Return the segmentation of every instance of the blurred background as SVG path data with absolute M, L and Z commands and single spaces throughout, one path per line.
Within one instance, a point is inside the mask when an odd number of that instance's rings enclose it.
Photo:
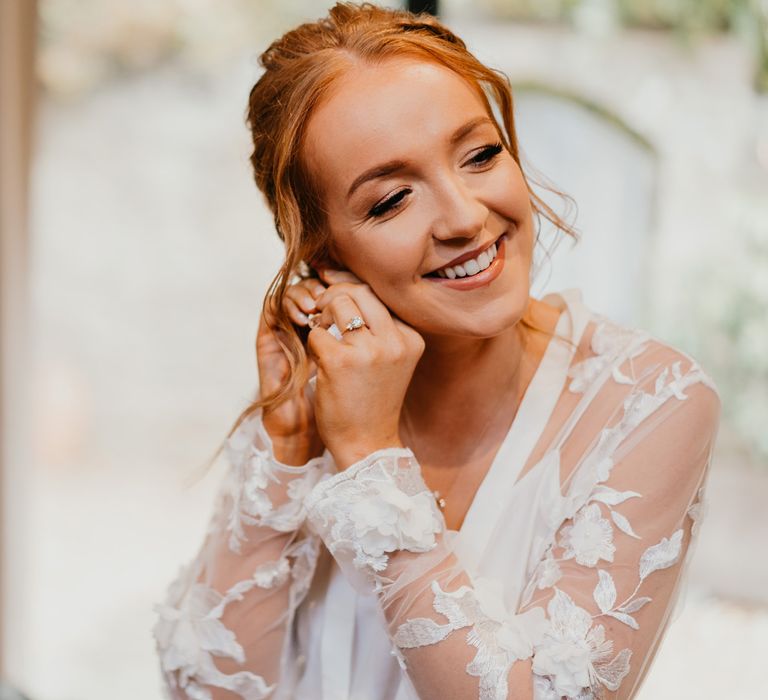
M 253 346 L 262 296 L 281 259 L 281 245 L 251 175 L 244 113 L 249 89 L 259 74 L 257 55 L 285 29 L 325 14 L 328 1 L 296 0 L 0 0 L 0 149 L 2 364 L 2 639 L 2 678 L 34 700 L 160 700 L 160 680 L 151 632 L 154 604 L 202 540 L 221 466 L 202 476 L 202 467 L 254 390 L 256 374 Z M 689 589 L 640 696 L 644 699 L 765 698 L 764 668 L 768 645 L 768 109 L 768 0 L 442 0 L 438 12 L 482 60 L 508 74 L 515 90 L 518 131 L 527 165 L 575 199 L 579 245 L 562 244 L 538 269 L 535 292 L 581 286 L 587 304 L 619 321 L 643 327 L 695 356 L 718 382 L 725 409 L 709 485 L 709 510 L 689 573 Z M 564 203 L 544 193 L 561 212 Z

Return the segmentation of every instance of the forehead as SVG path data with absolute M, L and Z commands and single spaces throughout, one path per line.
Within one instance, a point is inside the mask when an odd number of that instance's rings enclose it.
M 311 169 L 321 177 L 328 174 L 349 184 L 359 173 L 360 169 L 398 158 L 406 160 L 428 151 L 473 117 L 488 114 L 485 105 L 470 83 L 448 68 L 429 61 L 398 58 L 375 64 L 363 63 L 354 65 L 333 85 L 331 93 L 315 109 L 309 120 L 306 133 L 305 154 Z

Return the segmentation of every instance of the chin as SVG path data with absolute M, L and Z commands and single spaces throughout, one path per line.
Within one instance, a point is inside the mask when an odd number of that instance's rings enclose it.
M 457 308 L 441 308 L 438 312 L 434 307 L 424 310 L 420 313 L 412 307 L 403 315 L 397 314 L 403 321 L 425 336 L 459 337 L 464 338 L 489 338 L 501 335 L 519 323 L 524 315 L 528 305 L 528 289 L 524 295 L 514 294 L 507 294 L 475 310 L 461 310 Z

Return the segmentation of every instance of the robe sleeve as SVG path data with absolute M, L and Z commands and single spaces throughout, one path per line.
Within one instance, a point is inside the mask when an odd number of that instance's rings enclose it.
M 156 606 L 158 618 L 153 630 L 167 696 L 176 700 L 260 700 L 271 696 L 292 671 L 290 630 L 296 609 L 308 591 L 320 547 L 318 538 L 306 531 L 304 497 L 331 466 L 327 456 L 318 457 L 299 467 L 284 465 L 276 460 L 259 410 L 241 423 L 224 445 L 228 468 L 220 488 L 205 539 L 196 557 L 181 569 L 176 579 L 170 584 L 165 602 Z
M 543 545 L 527 567 L 528 582 L 513 610 L 507 608 L 504 581 L 474 575 L 462 563 L 432 495 L 422 479 L 418 462 L 409 449 L 382 449 L 314 487 L 307 500 L 309 520 L 354 586 L 376 590 L 396 655 L 422 700 L 457 698 L 546 700 L 631 697 L 654 653 L 671 612 L 681 572 L 700 511 L 700 499 L 719 419 L 719 399 L 710 381 L 694 363 L 680 356 L 649 353 L 645 361 L 637 356 L 610 380 L 623 397 L 571 469 L 561 469 L 562 491 L 543 506 L 552 525 Z M 530 556 L 529 552 L 504 551 L 503 542 L 494 542 L 499 557 Z

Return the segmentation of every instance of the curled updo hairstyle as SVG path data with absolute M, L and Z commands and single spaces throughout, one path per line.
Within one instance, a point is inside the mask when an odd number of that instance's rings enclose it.
M 443 65 L 476 87 L 505 147 L 520 165 L 513 115 L 513 101 L 509 80 L 504 74 L 485 66 L 467 50 L 464 42 L 431 15 L 382 8 L 374 5 L 339 2 L 320 20 L 300 25 L 271 44 L 258 59 L 264 71 L 249 94 L 247 120 L 254 146 L 250 159 L 258 186 L 273 213 L 279 238 L 285 243 L 285 260 L 267 291 L 263 306 L 266 321 L 275 329 L 291 368 L 279 390 L 252 403 L 239 417 L 234 427 L 259 407 L 269 410 L 300 391 L 308 378 L 307 355 L 298 332 L 283 309 L 283 297 L 302 260 L 312 265 L 333 264 L 321 198 L 301 156 L 304 136 L 311 115 L 333 83 L 351 67 L 362 62 L 380 62 L 391 57 L 407 56 Z M 569 235 L 576 233 L 527 186 L 537 224 L 542 216 Z M 491 104 L 496 107 L 503 123 L 499 124 Z

